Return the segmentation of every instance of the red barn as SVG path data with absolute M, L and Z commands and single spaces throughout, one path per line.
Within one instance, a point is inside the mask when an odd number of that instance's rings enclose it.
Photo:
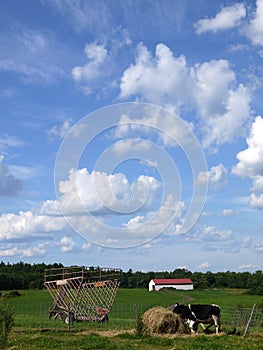
M 177 290 L 193 290 L 193 282 L 188 278 L 181 278 L 177 279 L 152 279 L 149 283 L 149 291 L 157 291 L 161 289 L 162 288 L 173 288 Z

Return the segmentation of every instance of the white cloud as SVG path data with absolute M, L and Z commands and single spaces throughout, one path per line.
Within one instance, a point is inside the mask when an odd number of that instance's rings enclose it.
M 259 266 L 252 264 L 243 264 L 239 266 L 238 265 L 238 269 L 243 270 L 248 270 L 257 268 Z
M 61 139 L 64 138 L 67 133 L 72 127 L 72 120 L 71 118 L 66 120 L 60 125 L 54 125 L 53 127 L 48 130 L 47 135 L 49 140 L 53 141 L 57 137 Z
M 250 248 L 252 245 L 252 238 L 249 236 L 245 236 L 247 237 L 244 237 L 241 243 L 241 247 L 244 248 Z
M 263 210 L 263 193 L 262 193 L 258 195 L 254 193 L 251 193 L 250 198 L 250 205 L 252 209 L 256 209 Z
M 137 152 L 139 151 L 140 152 L 148 151 L 152 146 L 150 142 L 141 138 L 130 138 L 132 139 L 128 139 L 117 141 L 113 146 L 113 151 L 117 153 L 119 155 L 123 155 L 127 154 L 131 152 L 131 150 Z
M 256 11 L 255 11 L 252 19 L 248 25 L 243 29 L 244 34 L 250 39 L 253 45 L 263 46 L 263 0 L 257 0 L 256 3 Z
M 239 162 L 232 168 L 232 173 L 236 175 L 244 178 L 248 178 L 252 179 L 253 183 L 251 190 L 250 200 L 250 204 L 251 208 L 263 210 L 263 165 L 262 161 L 263 157 L 263 118 L 259 116 L 255 118 L 254 122 L 251 127 L 250 133 L 246 140 L 247 144 L 247 148 L 237 154 L 237 158 Z
M 200 128 L 203 134 L 203 146 L 208 149 L 213 145 L 216 152 L 218 146 L 233 142 L 236 138 L 245 134 L 247 124 L 251 117 L 250 100 L 250 93 L 241 83 L 238 87 L 234 87 L 236 83 L 236 77 L 234 71 L 230 69 L 229 62 L 225 60 L 214 60 L 196 66 L 196 96 L 197 112 L 200 116 Z M 217 77 L 216 81 L 213 77 Z
M 152 177 L 140 175 L 131 185 L 125 175 L 120 173 L 114 174 L 109 174 L 94 171 L 90 173 L 85 169 L 81 169 L 77 171 L 71 170 L 69 176 L 68 180 L 60 183 L 59 191 L 62 195 L 60 199 L 60 202 L 63 208 L 63 212 L 68 214 L 86 212 L 86 210 L 95 214 L 104 212 L 105 214 L 109 208 L 117 213 L 128 212 L 134 207 L 139 208 L 145 205 L 150 206 L 152 205 L 160 185 L 157 180 Z
M 215 32 L 223 30 L 231 29 L 239 25 L 241 20 L 246 17 L 246 9 L 243 3 L 237 3 L 231 6 L 222 8 L 220 12 L 218 12 L 214 18 L 206 19 L 202 19 L 198 21 L 195 25 L 196 33 L 200 34 L 211 31 Z
M 246 140 L 248 147 L 244 150 L 240 152 L 236 156 L 239 162 L 234 167 L 232 171 L 236 175 L 243 177 L 248 177 L 263 176 L 263 161 L 262 163 L 263 155 L 263 137 L 262 139 L 263 131 L 263 118 L 258 115 L 252 125 L 249 137 Z
M 207 269 L 210 265 L 211 267 L 211 264 L 207 262 L 204 262 L 196 266 L 197 269 Z
M 185 122 L 181 123 L 179 118 L 174 113 L 172 114 L 168 113 L 167 110 L 159 110 L 154 113 L 152 111 L 152 107 L 149 105 L 149 111 L 145 105 L 142 113 L 146 115 L 142 118 L 131 118 L 127 115 L 123 114 L 120 119 L 119 126 L 115 128 L 112 134 L 112 138 L 133 138 L 137 144 L 137 149 L 144 147 L 145 150 L 150 148 L 150 142 L 146 140 L 142 140 L 138 139 L 138 134 L 141 136 L 145 135 L 147 139 L 156 134 L 156 143 L 166 147 L 172 147 L 180 145 L 182 148 L 184 144 L 191 147 L 192 133 L 193 124 Z M 121 142 L 127 142 L 127 144 L 134 142 L 129 140 Z
M 60 205 L 59 207 L 59 202 L 56 200 L 47 200 L 43 202 L 40 207 L 39 212 L 40 215 L 53 216 L 60 216 L 61 214 Z
M 60 243 L 61 244 L 60 248 L 63 253 L 66 253 L 74 251 L 77 247 L 77 246 L 76 242 L 71 238 L 73 237 L 65 236 L 61 238 Z
M 18 178 L 21 180 L 28 180 L 33 178 L 37 176 L 38 170 L 37 172 L 37 168 L 28 167 L 24 166 L 20 166 L 12 164 L 13 165 L 9 165 L 9 168 L 10 174 L 17 178 Z
M 211 187 L 216 189 L 226 184 L 228 172 L 226 167 L 221 163 L 219 165 L 211 167 L 212 168 L 208 171 L 199 173 L 197 180 L 197 183 L 205 183 L 207 180 Z
M 226 217 L 230 217 L 237 216 L 239 213 L 239 211 L 231 209 L 224 209 L 222 212 L 222 216 Z
M 131 65 L 122 75 L 120 87 L 120 98 L 122 99 L 127 98 L 133 95 L 138 95 L 148 101 L 153 101 L 158 104 L 162 103 L 163 105 L 167 102 L 171 102 L 177 105 L 183 103 L 192 91 L 191 71 L 187 64 L 185 57 L 182 55 L 177 58 L 173 56 L 172 52 L 165 44 L 159 44 L 156 46 L 155 57 L 153 57 L 146 47 L 141 43 L 137 48 L 137 55 L 135 64 Z
M 129 229 L 138 229 L 138 233 L 149 235 L 149 237 L 152 237 L 152 232 L 156 232 L 156 226 L 162 228 L 164 222 L 169 222 L 169 218 L 174 217 L 175 220 L 171 224 L 166 230 L 166 234 L 179 234 L 181 227 L 181 221 L 183 213 L 185 206 L 183 202 L 176 202 L 171 194 L 165 199 L 163 204 L 155 211 L 150 211 L 144 216 L 136 216 L 129 220 L 127 224 L 124 224 L 125 227 Z
M 2 152 L 6 150 L 7 148 L 12 147 L 20 147 L 24 145 L 24 144 L 21 140 L 14 136 L 6 134 L 1 134 L 0 137 L 0 151 Z
M 232 240 L 233 235 L 231 230 L 218 230 L 216 227 L 212 226 L 204 226 L 202 231 L 198 234 L 193 236 L 196 238 L 194 239 L 200 240 L 204 242 L 208 241 L 212 242 L 217 241 L 227 241 Z
M 259 175 L 257 175 L 253 177 L 253 187 L 251 189 L 252 191 L 259 192 L 263 192 L 263 176 Z
M 121 79 L 119 98 L 124 99 L 134 96 L 141 100 L 166 106 L 173 106 L 179 115 L 181 110 L 194 110 L 196 115 L 199 119 L 199 124 L 198 126 L 203 137 L 203 146 L 212 151 L 216 151 L 219 146 L 227 143 L 231 143 L 238 137 L 244 135 L 247 124 L 251 117 L 250 100 L 250 93 L 242 84 L 238 84 L 235 72 L 231 69 L 228 60 L 213 60 L 192 66 L 189 66 L 184 56 L 175 57 L 172 52 L 165 44 L 157 44 L 154 58 L 143 44 L 140 44 L 137 49 L 137 55 L 134 64 L 131 64 L 124 72 Z M 228 125 L 227 129 L 224 125 Z
M 6 248 L 0 248 L 0 255 L 4 257 L 9 257 L 24 258 L 28 258 L 32 257 L 41 256 L 45 255 L 46 251 L 45 245 L 42 243 L 41 243 L 36 246 L 30 247 L 20 248 L 16 246 L 10 246 Z
M 255 244 L 253 248 L 254 252 L 258 253 L 259 254 L 263 254 L 263 244 L 257 243 L 259 244 Z
M 40 214 L 29 211 L 25 212 L 21 211 L 19 214 L 7 213 L 0 215 L 0 224 L 1 228 L 0 235 L 0 241 L 21 241 L 38 239 L 49 238 L 53 238 L 54 232 L 58 232 L 66 227 L 66 223 L 63 217 L 53 217 L 50 220 L 50 216 Z
M 96 42 L 90 44 L 86 44 L 84 51 L 88 59 L 88 63 L 83 66 L 75 66 L 71 71 L 73 79 L 78 83 L 82 84 L 87 95 L 93 93 L 92 83 L 94 83 L 98 78 L 102 77 L 107 74 L 104 68 L 103 70 L 103 65 L 107 59 L 108 53 L 106 48 L 104 44 L 100 44 Z

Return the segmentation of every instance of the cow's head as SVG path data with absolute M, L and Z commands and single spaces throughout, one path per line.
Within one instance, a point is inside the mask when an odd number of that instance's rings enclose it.
M 181 315 L 183 310 L 183 305 L 181 305 L 178 303 L 176 303 L 173 309 L 173 312 L 177 314 Z

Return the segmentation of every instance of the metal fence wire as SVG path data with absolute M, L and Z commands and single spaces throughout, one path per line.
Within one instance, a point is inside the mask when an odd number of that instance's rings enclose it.
M 138 317 L 138 315 L 142 315 L 147 310 L 156 305 L 136 304 L 114 304 L 108 316 L 108 320 L 101 322 L 99 319 L 92 322 L 70 319 L 70 328 L 67 322 L 49 317 L 49 313 L 50 303 L 35 303 L 37 304 L 23 302 L 9 305 L 13 310 L 15 318 L 14 328 L 22 329 L 35 329 L 66 330 L 66 329 L 82 331 L 91 330 L 124 330 L 135 329 Z M 254 335 L 263 334 L 263 308 L 254 305 L 253 308 L 233 307 L 221 307 L 221 318 L 220 316 L 221 331 L 229 334 Z M 199 328 L 199 332 L 203 331 Z

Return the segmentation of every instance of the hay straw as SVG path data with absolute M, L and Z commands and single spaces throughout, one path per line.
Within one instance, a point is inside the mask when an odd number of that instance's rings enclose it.
M 142 315 L 143 331 L 144 334 L 171 334 L 178 333 L 182 334 L 188 333 L 187 329 L 181 320 L 180 316 L 167 309 L 163 307 L 158 306 L 152 308 L 148 310 Z

